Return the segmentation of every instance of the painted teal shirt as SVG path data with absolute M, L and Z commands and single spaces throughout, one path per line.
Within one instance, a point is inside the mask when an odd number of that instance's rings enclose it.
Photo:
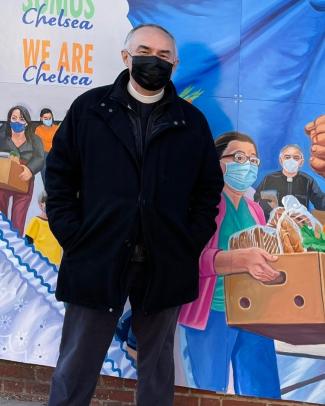
M 256 223 L 250 212 L 245 199 L 241 199 L 237 210 L 227 195 L 223 192 L 226 204 L 226 213 L 220 228 L 219 239 L 219 248 L 222 250 L 228 250 L 228 242 L 231 235 L 235 233 L 256 225 Z M 225 312 L 224 276 L 218 276 L 211 306 L 212 310 Z

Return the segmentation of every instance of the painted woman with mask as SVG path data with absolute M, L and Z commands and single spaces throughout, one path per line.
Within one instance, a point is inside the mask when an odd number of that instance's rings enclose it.
M 10 216 L 13 227 L 17 229 L 20 235 L 23 235 L 25 222 L 27 213 L 32 197 L 34 185 L 34 177 L 42 168 L 44 164 L 44 151 L 42 143 L 38 136 L 33 133 L 31 126 L 31 118 L 27 109 L 22 106 L 14 106 L 9 111 L 7 117 L 6 130 L 0 135 L 0 152 L 4 152 L 13 154 L 18 157 L 20 164 L 23 170 L 19 176 L 22 181 L 29 181 L 29 187 L 27 193 L 15 192 L 15 191 L 0 189 L 0 211 L 8 217 Z M 10 197 L 12 198 L 11 215 L 8 213 Z
M 53 115 L 52 111 L 48 108 L 43 108 L 40 113 L 40 119 L 42 124 L 37 127 L 34 133 L 41 138 L 43 144 L 45 156 L 44 159 L 44 165 L 41 171 L 42 181 L 45 186 L 45 177 L 46 159 L 48 154 L 52 147 L 52 143 L 54 135 L 58 128 L 58 125 L 54 123 Z
M 270 263 L 277 261 L 276 257 L 259 248 L 251 248 L 228 251 L 228 242 L 231 235 L 258 224 L 265 224 L 264 213 L 257 203 L 245 197 L 245 193 L 256 180 L 260 162 L 255 143 L 249 136 L 236 132 L 228 132 L 217 138 L 215 144 L 220 161 L 225 183 L 219 209 L 219 213 L 216 218 L 217 230 L 203 251 L 200 258 L 200 294 L 197 300 L 182 307 L 179 322 L 183 325 L 182 332 L 184 348 L 184 364 L 187 376 L 196 387 L 217 391 L 228 391 L 230 365 L 232 363 L 234 388 L 237 394 L 274 398 L 280 398 L 280 388 L 274 344 L 271 339 L 236 328 L 229 327 L 226 322 L 224 284 L 224 275 L 246 272 L 259 281 L 269 281 L 274 279 L 280 274 L 272 268 Z

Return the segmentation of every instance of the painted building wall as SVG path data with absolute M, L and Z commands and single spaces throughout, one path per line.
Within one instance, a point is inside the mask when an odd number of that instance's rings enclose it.
M 180 64 L 173 79 L 179 94 L 205 112 L 215 139 L 229 131 L 238 131 L 247 134 L 254 140 L 260 161 L 256 182 L 244 193 L 247 199 L 253 200 L 255 191 L 261 189 L 265 198 L 259 198 L 268 221 L 271 209 L 283 206 L 279 194 L 280 184 L 263 187 L 265 177 L 283 170 L 279 159 L 280 149 L 289 144 L 298 144 L 301 157 L 299 170 L 314 186 L 313 192 L 304 189 L 295 194 L 299 201 L 308 195 L 308 214 L 317 209 L 318 222 L 311 216 L 307 227 L 316 239 L 318 251 L 324 251 L 325 235 L 315 233 L 315 223 L 322 225 L 325 208 L 325 179 L 313 170 L 309 163 L 311 142 L 304 129 L 306 125 L 325 113 L 325 65 L 324 61 L 325 5 L 324 0 L 275 0 L 264 2 L 253 0 L 214 0 L 196 1 L 102 0 L 58 1 L 17 0 L 1 4 L 3 19 L 8 23 L 1 26 L 0 101 L 0 135 L 5 136 L 8 109 L 15 105 L 27 107 L 36 128 L 41 108 L 48 107 L 53 111 L 54 119 L 59 124 L 75 97 L 92 87 L 110 83 L 123 68 L 120 53 L 126 33 L 136 24 L 152 22 L 163 25 L 174 34 L 178 45 Z M 185 327 L 178 326 L 175 345 L 177 384 L 249 395 L 264 396 L 259 387 L 272 386 L 269 395 L 280 396 L 274 388 L 279 378 L 282 398 L 325 404 L 325 340 L 307 341 L 299 345 L 263 337 L 272 334 L 270 325 L 264 332 L 246 339 L 247 326 L 242 330 L 229 329 L 224 322 L 226 335 L 221 337 L 220 320 L 208 334 L 203 334 L 198 342 L 195 333 L 190 345 Z M 7 213 L 0 213 L 0 358 L 54 366 L 57 357 L 64 306 L 54 300 L 58 264 L 52 264 L 44 254 L 22 238 L 31 220 L 40 213 L 38 198 L 43 189 L 42 177 L 39 171 L 35 177 L 32 199 L 27 209 L 24 233 L 17 235 L 12 224 L 12 202 Z M 104 362 L 103 373 L 127 378 L 137 376 L 133 355 L 119 335 L 115 338 Z M 259 353 L 265 350 L 265 344 L 270 352 L 272 373 L 265 368 L 257 368 Z M 200 342 L 205 350 L 198 358 L 190 350 Z M 306 265 L 299 271 L 306 274 L 306 285 L 310 279 Z M 216 366 L 207 372 L 206 367 L 212 359 Z M 216 314 L 211 310 L 210 315 L 225 317 L 223 309 Z M 199 380 L 200 371 L 204 369 L 205 379 Z M 305 236 L 303 249 L 308 256 Z M 297 232 L 302 239 L 302 232 L 299 226 Z M 311 331 L 306 319 L 306 329 Z

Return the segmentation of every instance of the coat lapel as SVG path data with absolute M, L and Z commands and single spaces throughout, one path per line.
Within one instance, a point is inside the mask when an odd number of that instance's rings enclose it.
M 135 146 L 135 142 L 130 120 L 119 104 L 112 101 L 101 101 L 100 103 L 92 108 L 105 122 L 110 128 L 113 132 L 115 136 L 119 139 L 128 151 L 136 165 L 139 169 Z

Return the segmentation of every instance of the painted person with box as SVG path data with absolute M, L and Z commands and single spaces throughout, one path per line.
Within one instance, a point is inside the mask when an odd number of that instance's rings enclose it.
M 269 265 L 278 258 L 259 248 L 238 249 L 228 252 L 228 241 L 234 233 L 258 224 L 265 225 L 265 218 L 262 209 L 258 204 L 244 196 L 249 187 L 255 182 L 260 162 L 255 143 L 249 136 L 236 132 L 229 132 L 216 139 L 215 144 L 224 176 L 225 185 L 219 207 L 219 213 L 216 218 L 217 230 L 203 251 L 200 257 L 200 292 L 197 301 L 182 306 L 179 321 L 184 327 L 189 365 L 187 365 L 197 387 L 216 391 L 227 391 L 231 362 L 233 368 L 234 386 L 236 394 L 276 398 L 280 398 L 280 388 L 274 344 L 273 340 L 227 325 L 225 310 L 224 279 L 222 275 L 247 272 L 254 278 L 264 282 L 276 279 L 280 274 Z
M 0 152 L 9 154 L 12 158 L 6 158 L 2 157 L 0 160 L 0 165 L 5 163 L 4 159 L 13 159 L 13 166 L 20 165 L 19 172 L 6 184 L 1 182 L 0 189 L 0 210 L 8 217 L 8 211 L 10 198 L 12 198 L 11 220 L 13 227 L 17 229 L 20 235 L 23 235 L 25 222 L 27 213 L 32 197 L 33 192 L 35 175 L 40 172 L 44 164 L 44 151 L 42 142 L 39 137 L 34 134 L 32 130 L 30 114 L 26 108 L 22 106 L 14 106 L 9 110 L 4 131 L 0 133 Z M 29 183 L 25 191 L 18 191 L 17 185 L 23 182 Z

